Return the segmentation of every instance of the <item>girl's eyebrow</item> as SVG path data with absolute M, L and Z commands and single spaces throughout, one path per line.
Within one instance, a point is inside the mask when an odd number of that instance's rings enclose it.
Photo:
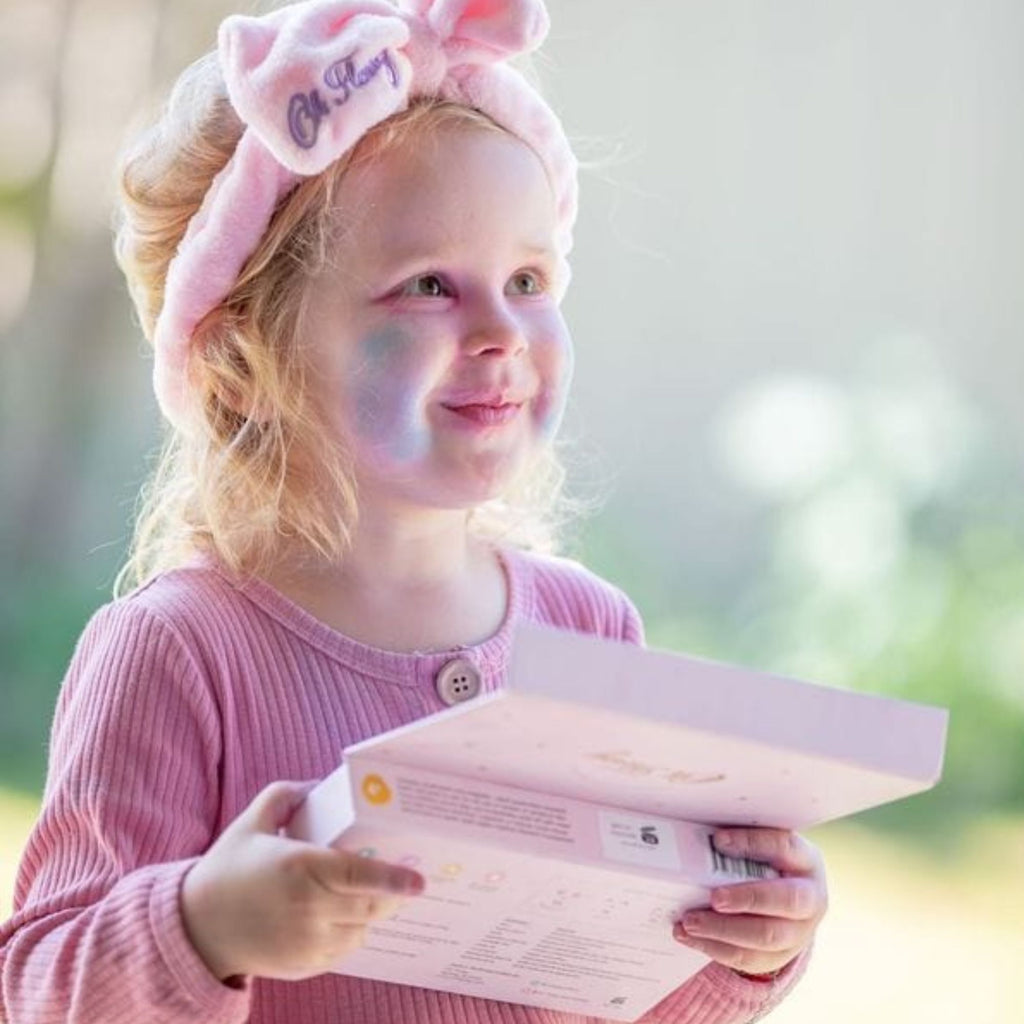
M 382 244 L 377 250 L 374 255 L 379 257 L 379 262 L 386 262 L 389 268 L 421 267 L 445 261 L 458 249 L 458 245 L 418 244 L 414 242 L 407 245 L 392 245 Z M 556 257 L 555 248 L 551 243 L 523 241 L 515 246 L 516 254 L 525 258 L 553 261 Z
M 541 259 L 552 260 L 556 259 L 556 254 L 555 249 L 551 244 L 541 243 L 523 243 L 521 249 L 526 255 Z

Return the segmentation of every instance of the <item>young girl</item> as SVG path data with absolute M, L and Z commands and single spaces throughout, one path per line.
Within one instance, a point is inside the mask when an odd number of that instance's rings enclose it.
M 145 332 L 155 345 L 155 392 L 173 429 L 141 518 L 126 577 L 138 587 L 96 613 L 78 644 L 57 708 L 43 811 L 20 866 L 14 916 L 0 932 L 3 1018 L 17 1024 L 40 1022 L 566 1022 L 579 1017 L 324 972 L 361 943 L 367 927 L 424 887 L 415 871 L 290 840 L 280 832 L 311 783 L 334 769 L 342 747 L 501 685 L 515 625 L 528 620 L 640 644 L 640 618 L 624 594 L 574 563 L 533 553 L 559 480 L 551 449 L 572 372 L 571 342 L 560 312 L 576 205 L 576 165 L 558 120 L 507 59 L 537 46 L 548 28 L 542 0 L 308 0 L 259 18 L 229 18 L 221 28 L 219 52 L 184 73 L 160 122 L 129 151 L 122 167 L 123 215 L 116 248 Z M 675 925 L 676 939 L 707 954 L 711 963 L 642 1020 L 715 1024 L 753 1020 L 775 1005 L 797 978 L 825 904 L 823 869 L 812 845 L 787 831 L 719 829 L 720 848 L 773 862 L 783 877 L 713 891 L 710 906 Z

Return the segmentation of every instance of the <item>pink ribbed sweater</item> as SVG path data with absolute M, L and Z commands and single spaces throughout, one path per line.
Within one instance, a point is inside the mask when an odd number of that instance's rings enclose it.
M 292 983 L 250 979 L 242 990 L 223 985 L 208 971 L 186 938 L 179 909 L 179 893 L 185 873 L 227 824 L 272 780 L 321 778 L 336 767 L 342 747 L 443 708 L 433 678 L 454 652 L 406 654 L 371 649 L 337 633 L 260 580 L 237 584 L 210 562 L 169 572 L 97 612 L 78 643 L 56 710 L 43 812 L 25 851 L 16 886 L 14 917 L 0 928 L 0 1019 L 15 1024 L 163 1024 L 252 1021 L 256 1024 L 477 1024 L 576 1024 L 582 1017 L 332 974 Z M 643 627 L 624 594 L 575 563 L 504 550 L 502 558 L 509 584 L 508 613 L 496 636 L 458 652 L 480 668 L 485 691 L 501 685 L 514 625 L 524 620 L 640 643 Z M 786 993 L 803 966 L 800 962 L 772 984 L 745 980 L 716 964 L 707 967 L 642 1019 L 651 1024 L 737 1024 L 761 1016 Z

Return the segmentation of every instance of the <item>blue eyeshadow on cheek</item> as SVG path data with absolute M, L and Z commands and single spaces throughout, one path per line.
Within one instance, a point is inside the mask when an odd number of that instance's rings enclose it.
M 546 443 L 552 441 L 556 435 L 563 419 L 574 369 L 574 351 L 571 339 L 567 338 L 562 348 L 558 378 L 553 387 L 544 394 L 538 404 L 536 424 L 540 440 Z
M 355 435 L 369 443 L 380 457 L 404 463 L 413 461 L 425 455 L 430 445 L 429 434 L 420 403 L 419 376 L 415 370 L 419 359 L 414 338 L 396 327 L 389 326 L 360 339 L 354 371 L 347 388 Z

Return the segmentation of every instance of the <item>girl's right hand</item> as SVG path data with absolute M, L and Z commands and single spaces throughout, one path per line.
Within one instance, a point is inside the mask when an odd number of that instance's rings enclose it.
M 311 788 L 311 784 L 279 782 L 269 786 L 235 819 L 185 877 L 181 899 L 183 921 L 189 938 L 212 973 L 223 982 L 242 974 L 295 981 L 323 973 L 364 942 L 366 925 L 394 914 L 406 897 L 423 892 L 424 878 L 412 870 L 278 835 Z

